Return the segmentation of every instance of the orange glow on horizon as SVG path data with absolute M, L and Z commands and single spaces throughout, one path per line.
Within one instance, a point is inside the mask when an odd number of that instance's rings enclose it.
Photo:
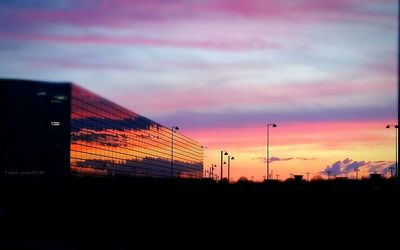
M 284 180 L 292 174 L 303 174 L 306 179 L 305 173 L 310 172 L 310 178 L 321 174 L 325 167 L 334 163 L 348 158 L 358 161 L 386 161 L 391 162 L 395 161 L 394 142 L 394 132 L 385 128 L 386 124 L 397 123 L 394 121 L 356 121 L 352 122 L 285 123 L 277 122 L 278 128 L 270 128 L 270 142 L 269 147 L 270 157 L 277 157 L 282 160 L 270 162 L 270 169 L 274 179 L 278 174 L 280 180 Z M 236 159 L 231 162 L 231 179 L 236 180 L 242 176 L 259 181 L 263 180 L 266 173 L 266 164 L 264 159 L 266 155 L 266 138 L 265 125 L 236 128 L 232 127 L 186 131 L 191 138 L 199 138 L 208 148 L 205 152 L 205 160 L 204 167 L 206 171 L 215 163 L 218 168 L 213 172 L 220 175 L 220 150 L 228 151 Z M 358 177 L 366 176 L 370 173 L 361 170 Z M 227 177 L 227 166 L 224 164 L 224 177 Z M 353 178 L 353 172 L 347 176 Z M 223 157 L 225 162 L 227 158 Z

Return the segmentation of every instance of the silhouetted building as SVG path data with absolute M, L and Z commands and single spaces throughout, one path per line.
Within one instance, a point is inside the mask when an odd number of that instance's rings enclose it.
M 195 141 L 175 131 L 172 138 L 172 130 L 168 128 L 71 83 L 55 83 L 19 80 L 0 79 L 1 123 L 1 175 L 44 175 L 55 176 L 72 174 L 77 175 L 94 175 L 98 176 L 117 175 L 164 177 L 180 177 L 201 178 L 203 171 L 203 148 Z M 172 139 L 173 137 L 173 168 L 171 166 Z
M 295 181 L 302 181 L 303 177 L 303 175 L 293 175 Z
M 371 173 L 370 175 L 370 179 L 377 180 L 382 178 L 382 175 L 379 173 Z

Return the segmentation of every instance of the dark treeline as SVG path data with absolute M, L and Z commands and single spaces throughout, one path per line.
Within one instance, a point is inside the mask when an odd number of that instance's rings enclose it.
M 393 239 L 399 230 L 400 199 L 399 184 L 395 179 L 314 181 L 310 182 L 296 181 L 258 183 L 248 182 L 240 182 L 232 184 L 219 183 L 209 180 L 125 178 L 75 178 L 52 180 L 11 177 L 0 181 L 0 219 L 1 249 L 6 249 L 11 246 L 35 248 L 44 246 L 48 249 L 86 249 L 90 248 L 121 249 L 139 248 L 144 249 L 191 249 L 199 247 L 220 246 L 231 247 L 244 244 L 252 249 L 261 244 L 305 244 L 309 241 L 323 240 L 332 244 L 339 244 L 346 239 L 358 239 L 352 243 L 366 242 L 385 243 Z

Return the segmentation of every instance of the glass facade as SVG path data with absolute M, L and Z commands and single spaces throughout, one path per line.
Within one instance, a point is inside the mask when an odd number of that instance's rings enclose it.
M 70 174 L 80 176 L 111 176 L 115 175 L 186 178 L 201 178 L 203 171 L 203 148 L 195 141 L 181 134 L 140 115 L 126 109 L 112 102 L 73 84 L 6 79 L 0 79 L 0 112 L 3 119 L 0 125 L 1 145 L 3 149 L 0 153 L 2 160 L 0 175 L 31 175 L 64 176 Z
M 77 175 L 95 175 L 99 176 L 114 175 L 144 176 L 161 177 L 201 178 L 203 170 L 203 148 L 195 141 L 175 131 L 161 125 L 145 117 L 141 116 L 78 86 L 72 84 L 71 119 L 71 172 Z

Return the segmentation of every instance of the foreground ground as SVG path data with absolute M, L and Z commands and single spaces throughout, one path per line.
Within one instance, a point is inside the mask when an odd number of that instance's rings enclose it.
M 300 182 L 240 183 L 235 184 L 217 183 L 207 180 L 163 180 L 115 178 L 111 179 L 97 178 L 83 178 L 52 181 L 47 180 L 17 179 L 1 180 L 0 189 L 0 249 L 19 247 L 33 249 L 92 249 L 92 247 L 110 249 L 155 249 L 178 248 L 182 249 L 205 248 L 218 246 L 224 248 L 245 245 L 250 249 L 254 246 L 275 244 L 305 246 L 316 244 L 321 240 L 326 243 L 342 245 L 350 239 L 356 245 L 362 242 L 381 244 L 393 241 L 398 236 L 400 219 L 399 186 L 397 180 L 385 180 Z

